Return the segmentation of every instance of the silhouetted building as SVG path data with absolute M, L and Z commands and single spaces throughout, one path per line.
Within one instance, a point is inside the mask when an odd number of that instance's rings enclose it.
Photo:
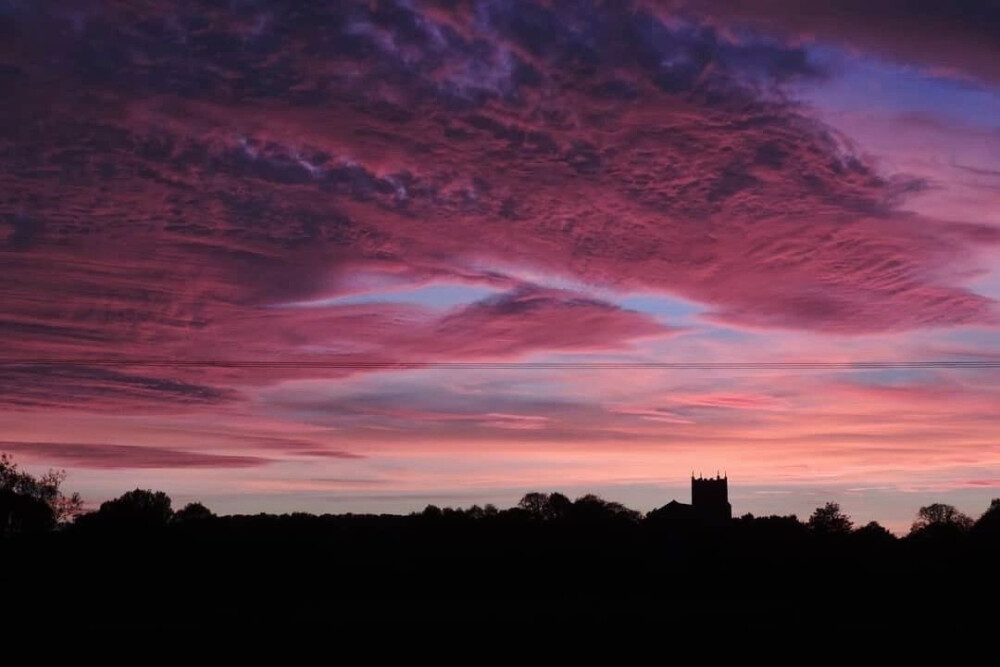
M 675 500 L 649 513 L 648 517 L 657 521 L 663 521 L 675 524 L 683 523 L 690 524 L 724 524 L 732 518 L 732 510 L 728 498 L 728 480 L 727 476 L 706 477 L 697 477 L 691 476 L 691 504 L 680 503 Z
M 728 498 L 728 477 L 716 475 L 716 478 L 691 477 L 691 493 L 693 510 L 699 517 L 708 520 L 727 520 L 732 518 L 732 510 Z

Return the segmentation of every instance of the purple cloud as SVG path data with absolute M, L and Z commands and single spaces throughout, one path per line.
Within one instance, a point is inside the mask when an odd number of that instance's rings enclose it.
M 23 455 L 30 458 L 38 458 L 60 465 L 66 465 L 79 468 L 102 469 L 172 468 L 238 468 L 257 467 L 270 463 L 269 459 L 252 456 L 211 454 L 156 447 L 84 443 L 0 441 L 0 450 Z
M 0 252 L 5 284 L 0 321 L 7 359 L 250 359 L 443 360 L 518 358 L 537 352 L 626 349 L 636 340 L 676 332 L 657 320 L 587 295 L 644 290 L 695 300 L 728 326 L 855 334 L 997 323 L 995 302 L 963 284 L 967 273 L 955 271 L 972 249 L 1000 242 L 996 228 L 905 213 L 901 205 L 927 183 L 882 172 L 846 140 L 785 97 L 783 83 L 826 76 L 802 48 L 773 37 L 734 36 L 703 15 L 662 13 L 643 3 L 569 7 L 505 1 L 415 8 L 402 4 L 341 3 L 305 9 L 298 3 L 269 3 L 266 22 L 256 5 L 93 5 L 81 13 L 11 8 L 2 75 L 18 95 L 0 111 L 0 220 L 7 230 Z M 5 368 L 0 393 L 23 406 L 181 405 L 190 410 L 240 400 L 233 387 L 311 376 L 310 370 L 193 369 L 37 370 Z M 400 282 L 486 283 L 504 294 L 447 313 L 394 304 L 281 309 L 282 304 L 352 292 L 364 273 L 392 275 Z

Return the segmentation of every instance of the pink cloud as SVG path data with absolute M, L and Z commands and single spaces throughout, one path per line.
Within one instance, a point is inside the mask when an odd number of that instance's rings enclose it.
M 964 287 L 947 270 L 973 243 L 997 243 L 997 230 L 901 214 L 894 207 L 919 184 L 881 174 L 825 127 L 780 100 L 751 96 L 735 64 L 716 63 L 712 86 L 684 79 L 685 90 L 676 93 L 640 64 L 654 45 L 620 55 L 633 65 L 628 92 L 598 93 L 618 72 L 606 67 L 551 89 L 552 114 L 533 115 L 525 105 L 498 103 L 440 116 L 451 98 L 427 94 L 417 83 L 392 79 L 364 95 L 347 79 L 335 79 L 356 103 L 337 106 L 335 117 L 323 104 L 276 108 L 268 102 L 237 104 L 211 85 L 196 95 L 153 94 L 131 99 L 126 85 L 110 89 L 107 105 L 72 109 L 26 99 L 49 124 L 90 123 L 105 129 L 102 143 L 86 144 L 88 134 L 28 133 L 31 151 L 4 172 L 13 245 L 2 252 L 3 272 L 9 277 L 3 329 L 13 338 L 12 352 L 96 357 L 115 349 L 146 357 L 181 340 L 210 351 L 232 321 L 252 326 L 256 306 L 351 289 L 352 273 L 365 266 L 394 267 L 401 280 L 425 280 L 430 276 L 514 283 L 501 267 L 523 267 L 611 289 L 647 289 L 681 295 L 709 306 L 718 319 L 741 326 L 856 333 L 995 322 L 993 301 Z M 548 56 L 533 53 L 503 15 L 497 15 L 491 38 L 499 52 L 519 53 L 546 80 L 556 75 Z M 74 164 L 55 191 L 41 198 L 32 172 L 63 168 L 67 146 L 80 141 Z M 342 68 L 344 61 L 318 64 L 307 59 L 294 63 L 307 78 Z M 471 19 L 458 11 L 445 22 L 438 11 L 421 25 L 454 26 Z M 689 49 L 682 34 L 662 26 L 665 48 Z M 418 57 L 444 59 L 429 31 Z M 114 182 L 114 195 L 91 200 L 93 185 Z M 121 76 L 152 76 L 135 63 L 121 62 Z M 372 76 L 372 63 L 360 57 L 353 64 L 362 78 Z M 710 94 L 751 101 L 708 103 L 701 96 Z M 484 349 L 483 354 L 521 353 L 523 340 L 508 350 Z M 393 49 L 383 54 L 387 68 L 404 56 Z M 268 67 L 266 62 L 239 61 L 247 71 Z M 566 334 L 570 347 L 598 345 Z M 440 72 L 427 71 L 426 85 L 438 86 Z M 426 332 L 449 343 L 449 330 Z M 524 321 L 518 335 L 538 337 Z M 541 322 L 542 297 L 532 297 Z M 482 307 L 490 326 L 503 326 Z M 534 96 L 529 85 L 515 94 Z
M 536 430 L 545 428 L 550 419 L 549 417 L 534 415 L 516 415 L 501 413 L 488 413 L 483 416 L 482 424 L 489 427 L 505 429 L 526 430 Z
M 1000 487 L 1000 479 L 973 479 L 969 480 L 965 480 L 965 484 L 972 487 Z
M 118 401 L 128 401 L 145 410 L 211 407 L 240 398 L 237 392 L 218 385 L 265 383 L 317 374 L 308 364 L 316 359 L 327 363 L 431 363 L 443 361 L 515 358 L 543 350 L 588 351 L 627 349 L 630 342 L 647 337 L 669 335 L 677 331 L 643 314 L 563 291 L 526 288 L 442 313 L 430 308 L 397 304 L 348 305 L 319 308 L 250 308 L 235 312 L 219 323 L 190 330 L 184 335 L 164 331 L 155 347 L 132 341 L 131 345 L 94 345 L 87 352 L 96 360 L 118 360 L 121 365 L 111 368 L 89 368 L 71 364 L 32 364 L 29 360 L 61 358 L 54 354 L 36 355 L 45 345 L 37 338 L 12 341 L 7 354 L 28 363 L 0 368 L 0 394 L 6 393 L 10 402 L 25 406 L 71 406 L 76 403 L 104 409 Z M 349 376 L 362 369 L 334 368 L 323 371 L 326 376 Z M 228 361 L 262 363 L 260 367 L 226 367 Z M 302 362 L 299 367 L 271 367 L 269 361 Z M 68 356 L 85 364 L 87 357 Z M 208 366 L 198 365 L 198 360 L 209 360 Z M 129 360 L 140 362 L 130 369 Z
M 772 396 L 761 394 L 742 394 L 717 392 L 717 393 L 669 395 L 668 399 L 677 403 L 689 405 L 735 409 L 766 409 L 775 405 L 776 401 Z

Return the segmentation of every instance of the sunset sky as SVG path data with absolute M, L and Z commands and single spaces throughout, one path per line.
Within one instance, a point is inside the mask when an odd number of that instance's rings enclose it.
M 855 518 L 904 530 L 921 504 L 946 501 L 977 517 L 1000 492 L 1000 36 L 1000 5 L 990 1 L 884 0 L 803 3 L 790 0 L 621 1 L 77 1 L 0 3 L 0 447 L 30 471 L 63 467 L 90 507 L 134 487 L 163 489 L 179 504 L 198 499 L 217 512 L 407 512 L 435 505 L 512 504 L 527 490 L 595 493 L 644 511 L 687 496 L 690 473 L 728 471 L 734 513 L 808 513 L 833 499 Z M 993 368 L 664 369 L 648 363 L 929 361 L 995 362 Z M 495 361 L 494 369 L 446 365 Z

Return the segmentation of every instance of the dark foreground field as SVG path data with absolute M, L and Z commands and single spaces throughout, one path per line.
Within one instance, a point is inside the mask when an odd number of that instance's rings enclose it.
M 65 613 L 81 623 L 339 622 L 343 621 L 416 623 L 610 621 L 649 623 L 725 620 L 742 623 L 805 625 L 821 622 L 955 623 L 996 618 L 1000 540 L 994 524 L 984 519 L 968 530 L 936 525 L 899 540 L 873 527 L 829 534 L 789 517 L 741 518 L 711 526 L 623 516 L 542 518 L 520 509 L 485 516 L 433 512 L 409 516 L 210 516 L 153 526 L 82 520 L 58 531 L 0 541 L 6 620 L 33 624 Z

